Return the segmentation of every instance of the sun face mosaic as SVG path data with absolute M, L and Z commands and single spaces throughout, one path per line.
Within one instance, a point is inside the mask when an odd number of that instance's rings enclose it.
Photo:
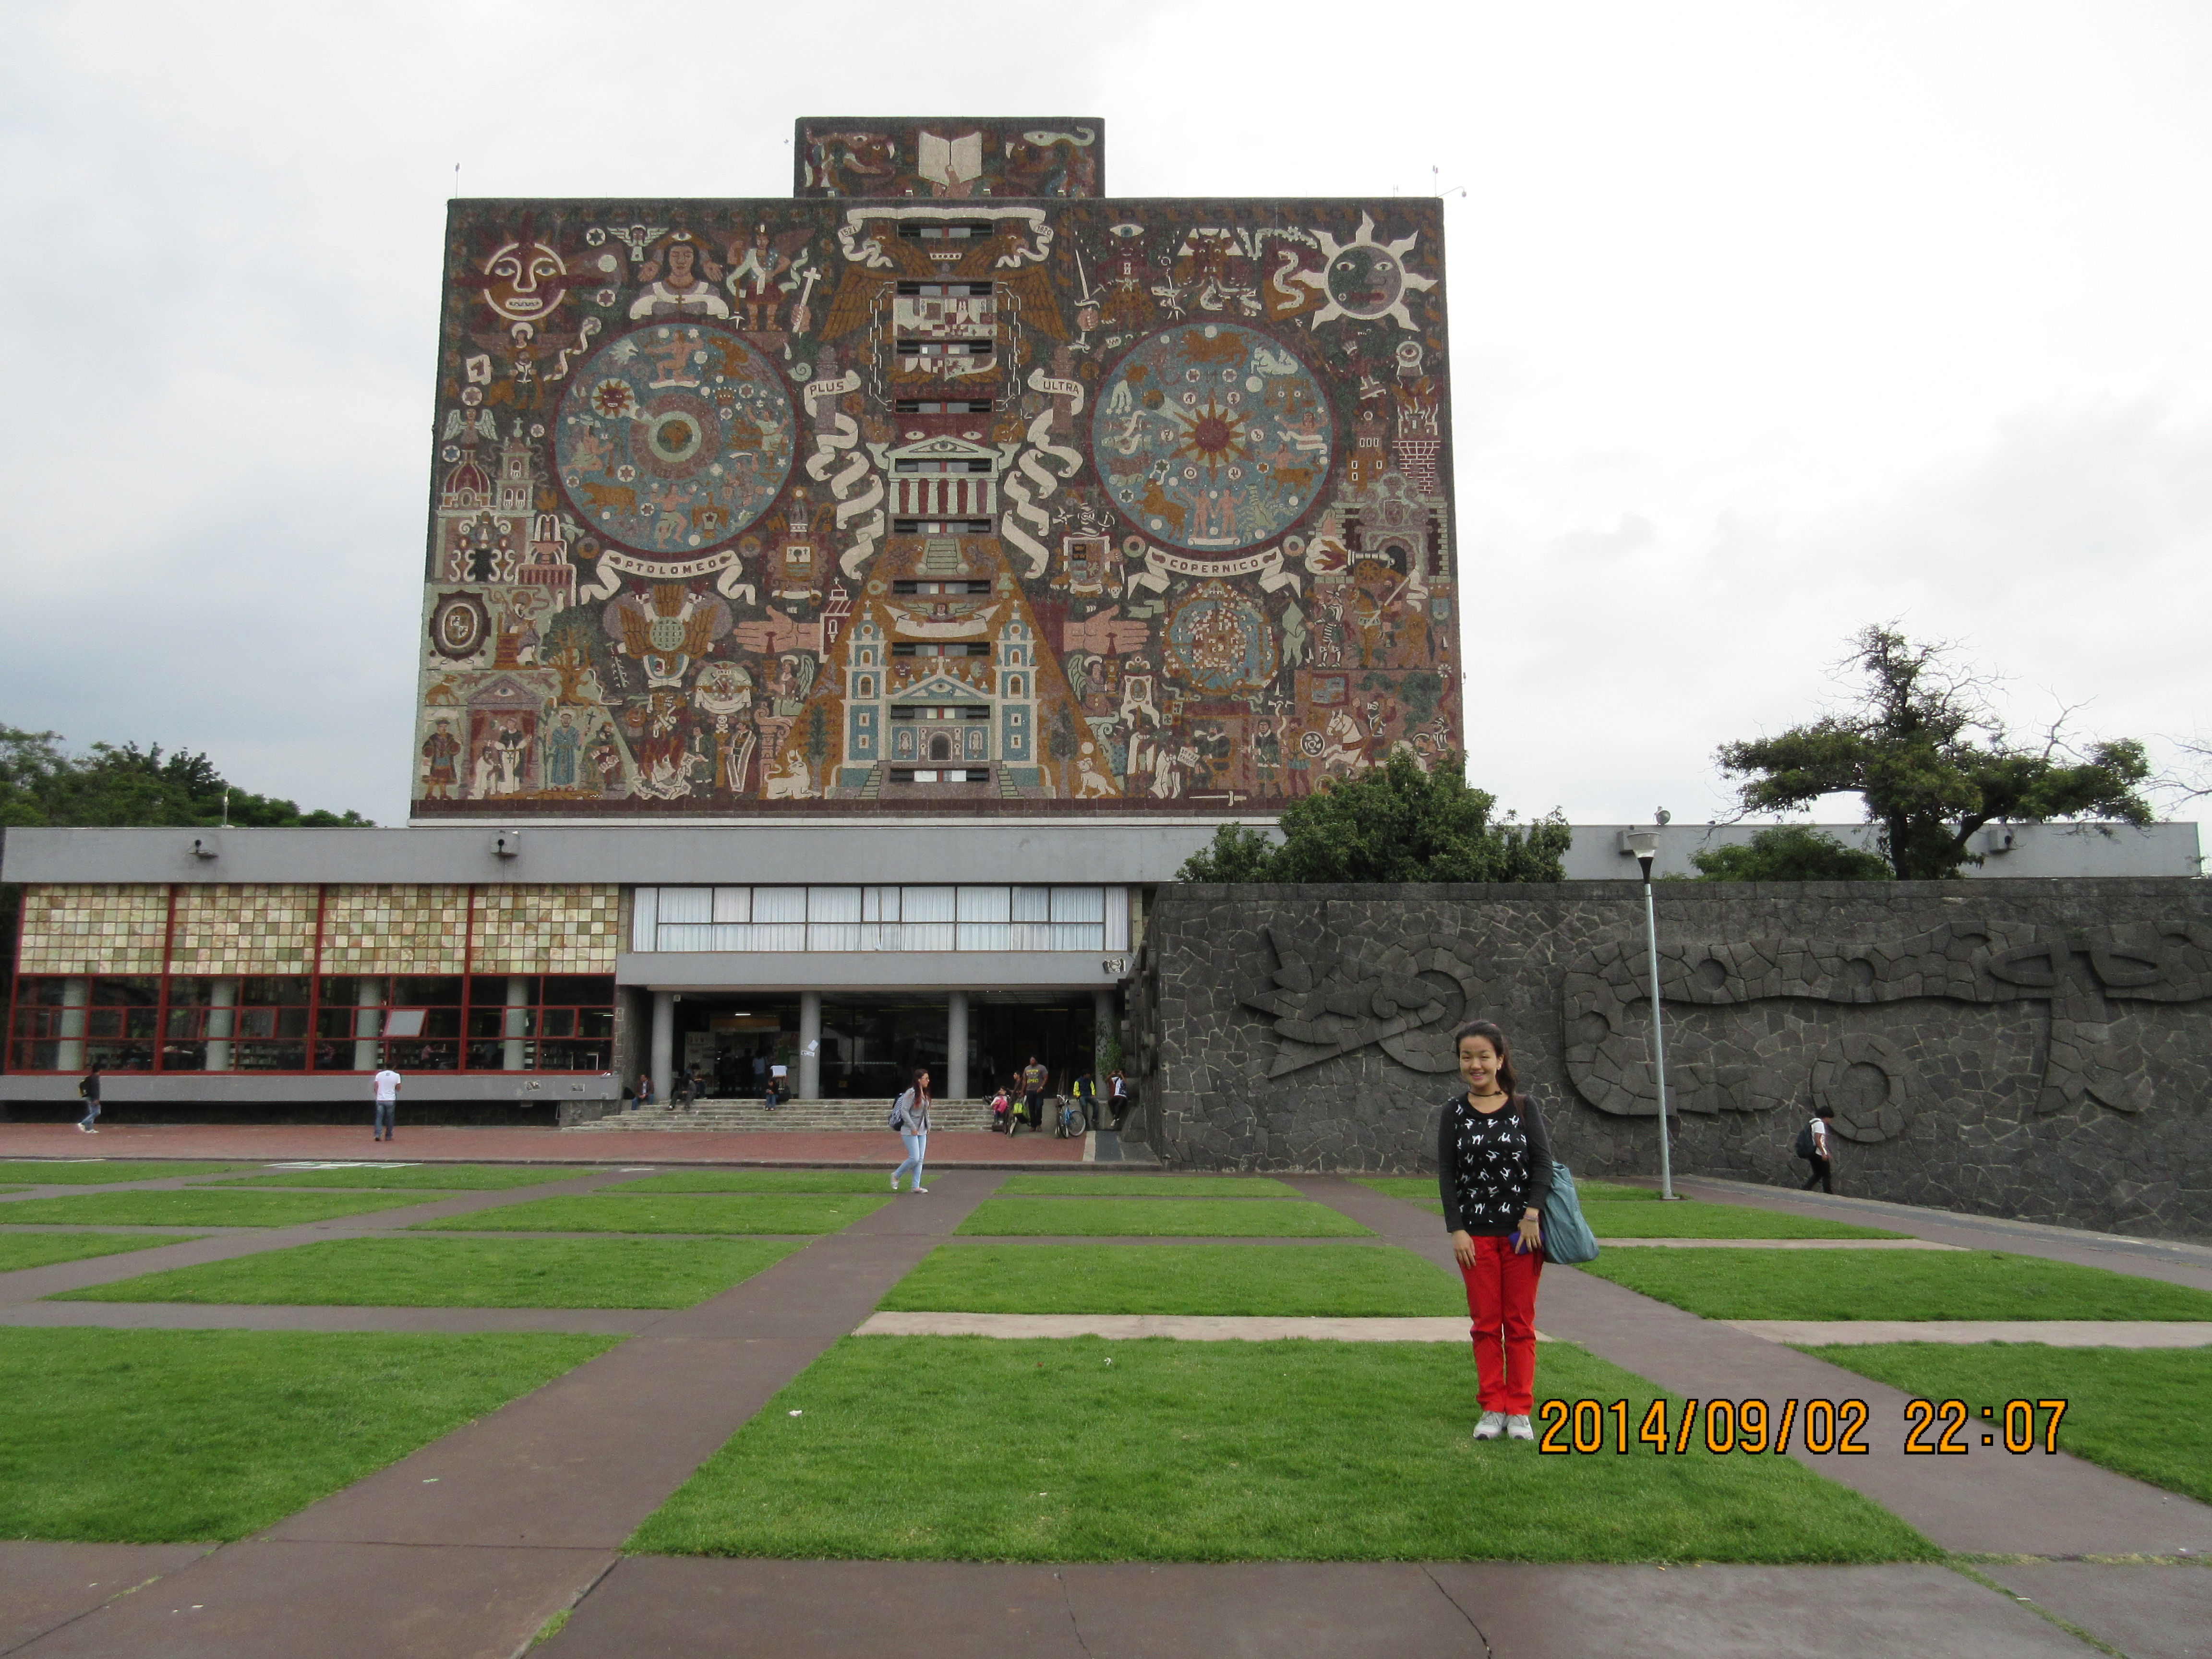
M 417 816 L 682 816 L 1000 800 L 1214 810 L 1283 801 L 1407 750 L 1425 764 L 1460 743 L 1441 215 L 1437 202 L 1103 200 L 1102 125 L 1057 119 L 799 123 L 794 200 L 455 202 L 450 212 L 414 772 Z

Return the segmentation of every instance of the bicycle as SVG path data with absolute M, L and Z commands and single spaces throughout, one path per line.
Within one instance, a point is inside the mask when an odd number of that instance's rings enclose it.
M 1082 1138 L 1087 1132 L 1088 1125 L 1080 1101 L 1066 1097 L 1055 1097 L 1055 1138 Z

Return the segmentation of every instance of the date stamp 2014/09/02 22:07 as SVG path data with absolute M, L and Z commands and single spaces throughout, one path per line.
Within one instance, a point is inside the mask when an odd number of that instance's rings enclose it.
M 1713 1454 L 1789 1452 L 1793 1440 L 1812 1455 L 1866 1455 L 1869 1410 L 1864 1400 L 1785 1399 L 1771 1407 L 1765 1400 L 1686 1400 L 1674 1414 L 1668 1400 L 1652 1400 L 1631 1432 L 1632 1402 L 1554 1399 L 1543 1401 L 1536 1415 L 1544 1428 L 1538 1449 L 1544 1454 L 1627 1454 L 1642 1446 L 1658 1455 L 1686 1453 L 1699 1429 L 1704 1449 Z M 1977 1413 L 1962 1400 L 1913 1399 L 1904 1408 L 1905 1454 L 1966 1455 L 1974 1442 L 2021 1456 L 2038 1449 L 2056 1455 L 2058 1427 L 2069 1403 L 2064 1399 L 2014 1400 L 1978 1408 L 1978 1419 L 1988 1426 L 1976 1433 Z

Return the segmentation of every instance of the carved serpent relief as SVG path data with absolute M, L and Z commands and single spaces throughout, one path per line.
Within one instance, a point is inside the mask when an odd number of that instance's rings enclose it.
M 1279 1046 L 1267 1075 L 1275 1078 L 1375 1043 L 1394 1060 L 1419 1073 L 1446 1073 L 1456 1067 L 1449 1035 L 1465 1009 L 1478 1005 L 1480 985 L 1471 964 L 1478 949 L 1474 942 L 1443 933 L 1400 939 L 1372 958 L 1348 963 L 1302 946 L 1286 927 L 1271 927 L 1266 931 L 1278 963 L 1268 988 L 1243 997 L 1244 1006 L 1271 1016 Z
M 1790 1002 L 1865 1006 L 1933 1001 L 1957 1005 L 2044 1004 L 2034 1110 L 2046 1115 L 2090 1101 L 2120 1112 L 2138 1112 L 2153 1103 L 2139 1022 L 2130 1018 L 2130 1003 L 2190 1003 L 2212 996 L 2212 928 L 2179 920 L 2097 927 L 2006 927 L 1964 921 L 1901 939 L 1866 943 L 1796 939 L 1661 945 L 1661 1000 L 1717 1009 Z M 1838 1108 L 1835 1130 L 1849 1139 L 1874 1143 L 1900 1134 L 1927 1085 L 1905 1047 L 1880 1034 L 1810 1032 L 1785 1020 L 1747 1018 L 1703 1030 L 1669 1025 L 1669 1105 L 1685 1113 L 1752 1112 L 1826 1103 Z M 1624 939 L 1595 948 L 1569 966 L 1563 988 L 1566 1070 L 1577 1093 L 1596 1109 L 1620 1115 L 1656 1115 L 1649 1049 L 1648 969 L 1640 943 Z

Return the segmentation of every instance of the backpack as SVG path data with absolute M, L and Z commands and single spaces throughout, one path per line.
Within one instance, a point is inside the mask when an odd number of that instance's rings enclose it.
M 81 1099 L 88 1098 L 87 1080 L 80 1079 L 76 1088 L 77 1097 Z
M 907 1121 L 908 1103 L 914 1097 L 914 1091 L 910 1089 L 899 1096 L 893 1104 L 889 1117 L 889 1127 L 895 1131 L 902 1129 Z
M 1793 1149 L 1793 1154 L 1796 1158 L 1809 1162 L 1817 1156 L 1817 1147 L 1811 1123 L 1809 1120 L 1799 1131 Z

